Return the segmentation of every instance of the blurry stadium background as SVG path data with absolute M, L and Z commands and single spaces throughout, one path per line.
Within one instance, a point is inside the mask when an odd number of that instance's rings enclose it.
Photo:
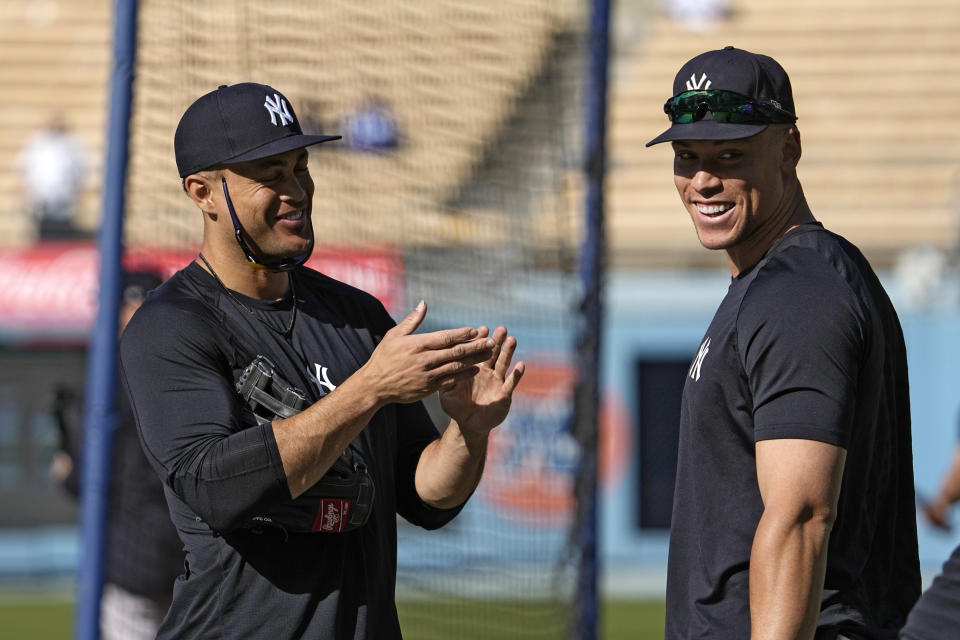
M 201 222 L 181 191 L 173 159 L 172 131 L 189 102 L 219 85 L 251 80 L 272 84 L 290 97 L 305 128 L 347 136 L 311 153 L 317 250 L 310 265 L 373 292 L 397 317 L 422 297 L 430 302 L 430 327 L 504 322 L 519 336 L 522 356 L 531 366 L 510 419 L 496 434 L 484 482 L 470 506 L 449 528 L 428 534 L 401 525 L 398 589 L 405 638 L 565 638 L 577 567 L 574 473 L 581 450 L 569 430 L 579 287 L 576 274 L 584 216 L 584 90 L 588 0 L 367 1 L 142 0 L 132 121 L 125 238 L 130 260 L 172 270 L 194 257 Z M 606 189 L 607 261 L 603 339 L 600 473 L 602 626 L 604 638 L 659 638 L 680 389 L 690 360 L 729 278 L 724 257 L 701 249 L 672 187 L 670 149 L 642 146 L 668 124 L 661 108 L 679 66 L 696 53 L 730 44 L 776 57 L 792 76 L 805 152 L 798 171 L 817 218 L 860 246 L 878 269 L 902 317 L 911 366 L 916 478 L 919 491 L 932 494 L 958 436 L 960 352 L 960 280 L 957 259 L 960 206 L 960 78 L 956 68 L 960 7 L 954 0 L 796 0 L 790 3 L 733 0 L 722 18 L 687 23 L 670 14 L 667 0 L 619 0 L 613 7 Z M 0 257 L 0 628 L 23 629 L 17 637 L 66 637 L 78 560 L 77 509 L 52 483 L 47 472 L 59 437 L 51 412 L 57 388 L 83 389 L 85 349 L 95 313 L 97 268 L 94 242 L 38 242 L 21 195 L 17 156 L 29 136 L 58 111 L 90 151 L 91 166 L 76 220 L 95 235 L 101 215 L 113 6 L 108 0 L 32 0 L 0 3 Z M 373 102 L 387 106 L 397 128 L 391 143 L 367 145 L 348 132 L 358 109 Z M 927 582 L 958 540 L 920 524 L 921 557 Z

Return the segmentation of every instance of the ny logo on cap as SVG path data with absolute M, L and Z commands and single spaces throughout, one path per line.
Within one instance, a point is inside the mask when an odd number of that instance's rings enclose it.
M 694 73 L 691 75 L 690 79 L 686 81 L 686 86 L 687 90 L 709 90 L 709 89 L 713 81 L 707 80 L 706 73 L 704 72 L 698 82 Z
M 285 126 L 293 122 L 294 118 L 290 113 L 286 102 L 279 94 L 275 93 L 272 101 L 269 95 L 266 98 L 264 105 L 270 115 L 271 123 L 276 126 Z M 280 117 L 280 124 L 277 123 L 277 117 Z

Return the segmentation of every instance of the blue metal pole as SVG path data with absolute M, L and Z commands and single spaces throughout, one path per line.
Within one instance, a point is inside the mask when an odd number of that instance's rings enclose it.
M 77 640 L 96 640 L 99 636 L 100 602 L 104 572 L 107 508 L 112 438 L 116 422 L 115 402 L 118 318 L 121 283 L 122 240 L 129 130 L 135 57 L 137 10 L 137 0 L 117 0 L 115 6 L 114 31 L 114 65 L 111 80 L 110 108 L 105 167 L 103 216 L 99 236 L 100 262 L 99 306 L 88 353 L 81 480 L 81 504 L 80 517 L 81 553 L 78 574 L 78 593 L 74 635 Z
M 604 182 L 606 166 L 606 130 L 609 59 L 609 29 L 611 6 L 610 0 L 593 0 L 590 24 L 585 114 L 586 128 L 585 172 L 586 176 L 585 235 L 581 249 L 579 270 L 582 289 L 581 315 L 577 348 L 577 388 L 575 392 L 575 427 L 583 449 L 577 494 L 579 499 L 578 514 L 580 549 L 581 553 L 577 589 L 577 617 L 573 631 L 576 640 L 597 640 L 599 624 L 599 603 L 598 580 L 600 572 L 598 557 L 599 532 L 598 517 L 598 472 L 600 384 L 599 377 L 603 311 L 603 279 L 605 263 L 604 210 Z

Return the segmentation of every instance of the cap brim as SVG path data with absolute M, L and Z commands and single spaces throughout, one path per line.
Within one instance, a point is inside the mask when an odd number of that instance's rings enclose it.
M 741 124 L 719 123 L 713 120 L 704 119 L 695 122 L 682 124 L 676 123 L 660 135 L 647 143 L 646 147 L 665 142 L 683 140 L 736 140 L 750 137 L 765 130 L 770 124 Z
M 314 145 L 320 143 L 339 139 L 343 136 L 335 135 L 312 135 L 297 134 L 273 140 L 265 144 L 222 161 L 222 164 L 234 164 L 263 158 Z

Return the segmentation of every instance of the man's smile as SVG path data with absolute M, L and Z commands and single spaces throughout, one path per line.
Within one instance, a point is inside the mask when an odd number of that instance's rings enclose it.
M 712 217 L 721 215 L 734 207 L 734 204 L 730 203 L 703 203 L 699 202 L 694 204 L 698 212 L 703 215 Z

